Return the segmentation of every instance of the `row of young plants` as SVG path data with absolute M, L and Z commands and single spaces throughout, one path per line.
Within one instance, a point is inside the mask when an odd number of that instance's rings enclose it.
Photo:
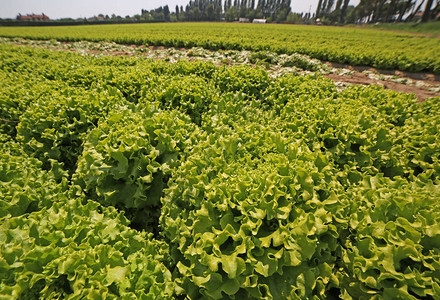
M 0 58 L 1 95 L 0 102 L 0 297 L 24 299 L 170 299 L 174 298 L 205 299 L 405 299 L 436 298 L 440 293 L 440 203 L 440 134 L 439 99 L 435 97 L 419 104 L 413 96 L 384 90 L 378 87 L 352 87 L 339 91 L 331 81 L 315 75 L 270 77 L 264 69 L 240 66 L 218 67 L 211 63 L 180 61 L 174 64 L 137 58 L 80 56 L 76 54 L 1 44 Z
M 190 49 L 177 49 L 173 47 L 161 49 L 152 47 L 153 49 L 140 46 L 117 44 L 113 42 L 95 42 L 83 41 L 67 43 L 54 40 L 31 40 L 20 38 L 0 38 L 0 43 L 5 44 L 10 44 L 25 45 L 35 47 L 40 47 L 53 50 L 61 50 L 70 51 L 86 55 L 103 56 L 109 55 L 142 56 L 147 59 L 159 59 L 174 63 L 180 60 L 202 60 L 209 61 L 217 65 L 227 64 L 228 65 L 236 65 L 251 64 L 263 66 L 272 71 L 276 74 L 282 72 L 287 73 L 291 73 L 307 71 L 314 72 L 318 71 L 325 72 L 329 72 L 331 68 L 319 60 L 310 58 L 308 56 L 295 53 L 289 55 L 266 51 L 226 50 L 222 50 L 214 51 L 198 47 L 194 47 Z
M 269 51 L 281 54 L 304 54 L 317 59 L 345 64 L 369 66 L 386 69 L 395 69 L 414 72 L 426 71 L 440 74 L 440 59 L 438 54 L 440 50 L 439 38 L 433 37 L 357 28 L 290 25 L 264 24 L 186 23 L 162 23 L 158 24 L 126 24 L 95 26 L 29 27 L 0 27 L 0 37 L 19 37 L 31 39 L 55 39 L 66 42 L 71 42 L 84 40 L 93 41 L 110 41 L 122 44 L 128 44 L 182 48 L 200 47 L 213 50 L 236 50 Z
M 199 60 L 208 61 L 218 65 L 253 65 L 265 67 L 270 76 L 275 77 L 285 74 L 292 74 L 296 75 L 314 72 L 318 72 L 323 75 L 336 74 L 350 77 L 355 71 L 350 68 L 338 68 L 332 67 L 328 64 L 316 59 L 313 59 L 306 55 L 296 54 L 279 54 L 270 51 L 226 50 L 220 50 L 214 51 L 198 47 L 186 49 L 151 47 L 117 44 L 113 42 L 98 42 L 82 41 L 67 43 L 54 40 L 31 40 L 20 38 L 0 38 L 0 44 L 7 44 L 25 45 L 33 47 L 39 47 L 52 50 L 60 50 L 69 51 L 82 54 L 82 55 L 105 56 L 111 55 L 116 56 L 141 56 L 147 59 L 164 60 L 168 62 L 174 63 L 180 60 Z M 389 75 L 379 74 L 375 69 L 370 69 L 362 72 L 371 79 L 378 81 L 389 81 L 410 86 L 426 89 L 433 92 L 440 92 L 440 85 L 421 80 L 416 80 L 405 77 L 400 77 L 396 75 Z M 345 85 L 342 81 L 339 85 Z

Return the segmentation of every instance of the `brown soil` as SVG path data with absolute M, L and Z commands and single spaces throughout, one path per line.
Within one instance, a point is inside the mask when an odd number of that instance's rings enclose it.
M 406 72 L 395 70 L 388 70 L 378 69 L 366 66 L 353 66 L 345 64 L 341 64 L 329 62 L 324 62 L 332 67 L 337 68 L 345 68 L 354 71 L 362 72 L 365 71 L 370 71 L 381 74 L 386 75 L 393 75 L 398 76 L 404 78 L 408 78 L 416 80 L 429 81 L 436 81 L 438 84 L 440 81 L 440 75 L 438 75 L 427 73 L 416 73 Z
M 151 50 L 163 50 L 167 48 L 163 46 L 162 46 L 149 46 L 147 47 Z M 137 48 L 137 46 L 134 47 Z
M 354 73 L 347 75 L 329 74 L 324 76 L 335 81 L 358 85 L 374 85 L 372 84 L 383 86 L 384 88 L 415 95 L 420 101 L 433 97 L 440 97 L 440 93 L 438 92 L 429 91 L 430 88 L 440 85 L 440 76 L 427 73 L 411 73 L 399 71 L 380 70 L 369 67 L 356 67 L 332 63 L 326 63 L 335 68 L 345 68 L 354 71 Z M 365 74 L 361 72 L 367 70 L 380 74 L 387 75 L 394 75 L 402 78 L 406 78 L 421 81 L 427 85 L 420 87 L 398 83 L 388 80 L 375 80 L 370 78 Z

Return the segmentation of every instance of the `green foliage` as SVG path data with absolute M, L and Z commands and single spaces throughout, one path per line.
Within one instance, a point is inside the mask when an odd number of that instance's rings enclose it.
M 236 67 L 224 67 L 213 75 L 213 80 L 215 84 L 222 93 L 233 92 L 241 92 L 248 97 L 260 98 L 263 91 L 269 86 L 270 80 L 267 73 L 261 68 L 250 68 L 243 66 L 238 66 Z
M 220 299 L 240 295 L 245 298 L 266 299 L 278 299 L 292 297 L 296 293 L 304 298 L 309 298 L 316 293 L 324 295 L 331 286 L 331 271 L 337 258 L 330 254 L 337 249 L 337 227 L 332 224 L 331 214 L 325 211 L 319 197 L 319 190 L 330 191 L 331 181 L 330 167 L 319 173 L 322 156 L 311 152 L 306 145 L 291 140 L 271 128 L 257 124 L 249 124 L 238 133 L 227 127 L 217 127 L 216 132 L 209 136 L 206 142 L 202 142 L 177 172 L 163 200 L 162 227 L 171 244 L 182 256 L 177 266 L 182 277 L 181 284 L 192 298 L 204 297 L 211 299 Z M 254 140 L 262 145 L 254 145 Z M 337 184 L 333 190 L 341 188 Z M 307 286 L 303 284 L 307 277 Z
M 30 60 L 26 60 L 27 55 L 31 55 L 32 52 L 27 52 L 23 55 L 25 51 L 10 51 L 10 47 L 2 46 L 9 51 L 1 51 L 1 57 L 2 61 L 0 69 L 0 77 L 2 89 L 0 96 L 0 132 L 7 134 L 11 136 L 15 137 L 16 133 L 16 126 L 18 125 L 20 116 L 24 113 L 29 105 L 34 101 L 45 95 L 49 95 L 54 90 L 61 88 L 62 84 L 58 83 L 54 84 L 44 78 L 32 76 L 28 70 L 35 69 Z
M 277 79 L 263 92 L 263 102 L 249 101 L 240 93 L 227 95 L 213 105 L 202 125 L 211 135 L 197 147 L 177 171 L 165 193 L 161 222 L 174 253 L 178 253 L 177 266 L 182 277 L 180 284 L 194 300 L 200 297 L 216 299 L 235 297 L 266 299 L 324 297 L 331 294 L 366 299 L 373 293 L 391 299 L 397 294 L 403 297 L 435 295 L 440 278 L 419 264 L 427 249 L 423 247 L 413 248 L 410 253 L 419 258 L 409 259 L 407 254 L 394 252 L 398 245 L 407 244 L 406 237 L 398 236 L 378 242 L 377 250 L 391 249 L 387 257 L 378 254 L 372 261 L 371 276 L 380 277 L 376 285 L 371 285 L 365 267 L 357 269 L 359 257 L 372 258 L 362 250 L 352 250 L 355 246 L 344 244 L 375 236 L 370 227 L 373 214 L 378 228 L 393 227 L 397 218 L 409 220 L 406 212 L 396 209 L 399 204 L 416 214 L 422 201 L 432 217 L 440 211 L 435 201 L 438 197 L 438 152 L 438 141 L 436 109 L 439 99 L 432 99 L 420 105 L 412 97 L 376 88 L 352 87 L 339 93 L 331 81 L 319 78 L 286 76 Z M 414 163 L 415 149 L 423 151 L 424 147 L 429 154 L 422 173 Z M 389 259 L 391 264 L 408 264 L 409 269 L 396 266 L 396 271 L 381 266 L 382 259 Z M 364 219 L 369 233 L 360 232 L 354 224 L 359 219 Z M 416 283 L 407 275 L 408 270 L 427 276 Z M 426 236 L 427 227 L 413 225 L 419 237 Z M 438 255 L 434 254 L 425 258 L 438 264 Z M 384 205 L 387 216 L 378 210 Z M 347 259 L 347 251 L 357 251 Z M 396 286 L 392 279 L 400 280 Z
M 205 80 L 199 76 L 194 75 L 178 76 L 173 76 L 165 75 L 158 78 L 149 86 L 144 85 L 141 89 L 141 98 L 138 102 L 143 103 L 153 101 L 158 101 L 162 104 L 161 106 L 167 109 L 177 109 L 188 115 L 194 123 L 200 125 L 203 113 L 206 112 L 212 102 L 215 102 L 217 97 L 216 88 L 212 82 Z
M 440 192 L 438 186 L 431 183 L 426 184 L 419 181 L 409 183 L 401 179 L 393 181 L 379 176 L 374 177 L 364 177 L 361 185 L 348 191 L 346 200 L 339 198 L 346 206 L 344 210 L 348 215 L 347 230 L 340 236 L 342 260 L 340 264 L 341 271 L 337 276 L 342 279 L 343 285 L 352 297 L 360 299 L 369 299 L 373 295 L 381 296 L 386 299 L 394 299 L 398 297 L 405 299 L 435 298 L 438 292 L 440 278 L 437 273 L 437 266 L 440 258 L 438 225 L 435 221 L 440 213 L 438 199 Z M 345 272 L 351 275 L 339 277 Z
M 420 104 L 413 96 L 385 90 L 377 86 L 337 88 L 331 80 L 316 75 L 300 76 L 287 75 L 270 77 L 264 69 L 244 66 L 218 67 L 211 63 L 181 61 L 174 64 L 134 58 L 104 57 L 97 58 L 14 46 L 2 46 L 2 116 L 14 121 L 17 125 L 2 125 L 0 139 L 0 298 L 35 299 L 138 299 L 167 299 L 171 298 L 206 299 L 405 299 L 436 298 L 440 291 L 440 231 L 438 223 L 440 216 L 440 133 L 440 98 L 431 98 Z M 255 59 L 265 59 L 269 52 L 261 52 Z
M 55 203 L 51 208 L 32 213 L 26 218 L 10 218 L 3 220 L 0 226 L 0 296 L 21 299 L 80 299 L 84 298 L 93 299 L 170 299 L 174 291 L 171 274 L 162 263 L 166 254 L 165 244 L 153 240 L 151 236 L 138 232 L 127 227 L 128 221 L 113 208 L 104 208 L 92 201 L 82 204 L 80 197 L 79 199 Z
M 91 90 L 66 88 L 59 91 L 54 91 L 49 95 L 45 95 L 31 103 L 21 117 L 21 121 L 17 127 L 17 140 L 24 144 L 24 147 L 27 152 L 41 160 L 44 164 L 44 168 L 48 168 L 50 160 L 55 160 L 63 164 L 65 169 L 72 173 L 76 167 L 76 162 L 78 157 L 82 151 L 82 145 L 85 135 L 90 128 L 96 126 L 100 118 L 105 117 L 111 108 L 125 104 L 119 91 L 112 87 L 101 87 L 97 86 Z
M 126 211 L 134 226 L 142 228 L 148 227 L 151 231 L 158 231 L 154 226 L 154 222 L 160 214 L 160 198 L 172 171 L 179 165 L 185 154 L 196 141 L 196 127 L 183 115 L 175 111 L 159 111 L 152 105 L 145 104 L 141 112 L 134 112 L 130 110 L 116 111 L 112 113 L 106 121 L 100 123 L 97 128 L 91 131 L 85 140 L 83 152 L 78 162 L 78 167 L 72 180 L 82 187 L 89 198 L 96 200 L 106 206 L 110 205 Z
M 42 163 L 38 160 L 27 155 L 23 150 L 21 145 L 11 140 L 6 135 L 0 135 L 1 146 L 0 149 L 0 220 L 10 217 L 18 217 L 34 211 L 38 211 L 45 207 L 50 207 L 54 201 L 66 198 L 67 183 L 62 178 L 63 174 L 57 173 L 56 164 L 53 165 L 55 173 L 51 171 L 45 171 L 41 169 Z

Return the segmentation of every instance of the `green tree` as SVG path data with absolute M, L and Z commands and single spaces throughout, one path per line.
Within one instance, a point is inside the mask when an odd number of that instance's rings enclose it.
M 165 5 L 163 9 L 163 12 L 165 21 L 170 21 L 170 11 L 168 5 Z
M 232 22 L 238 19 L 238 13 L 234 5 L 233 7 L 229 8 L 225 13 L 225 20 L 229 22 Z

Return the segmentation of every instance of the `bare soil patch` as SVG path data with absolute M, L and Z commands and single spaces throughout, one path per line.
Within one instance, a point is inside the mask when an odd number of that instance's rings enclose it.
M 415 95 L 421 102 L 428 98 L 435 97 L 440 97 L 440 93 L 431 91 L 424 87 L 419 87 L 402 84 L 397 83 L 389 81 L 378 81 L 370 78 L 366 75 L 362 73 L 355 73 L 349 76 L 334 74 L 329 74 L 324 76 L 331 79 L 334 81 L 347 83 L 357 85 L 379 85 L 384 87 L 384 88 Z
M 351 70 L 353 73 L 349 75 L 329 74 L 324 76 L 335 81 L 357 85 L 374 85 L 372 84 L 383 86 L 384 88 L 406 93 L 413 94 L 421 101 L 433 97 L 440 97 L 440 92 L 430 91 L 430 89 L 440 85 L 440 76 L 429 73 L 416 73 L 404 72 L 396 70 L 383 70 L 362 66 L 355 66 L 345 65 L 327 62 L 328 65 L 335 68 L 342 68 Z M 424 86 L 417 86 L 394 82 L 389 80 L 376 80 L 371 78 L 362 71 L 368 71 L 379 74 L 396 76 L 400 78 L 416 80 L 424 83 Z
M 336 68 L 343 68 L 358 72 L 369 71 L 385 75 L 393 75 L 398 76 L 404 78 L 408 78 L 416 80 L 423 80 L 435 82 L 440 83 L 440 75 L 437 75 L 429 73 L 415 73 L 407 72 L 396 70 L 387 70 L 379 69 L 367 66 L 353 66 L 345 64 L 341 64 L 330 62 L 325 62 L 330 66 Z

